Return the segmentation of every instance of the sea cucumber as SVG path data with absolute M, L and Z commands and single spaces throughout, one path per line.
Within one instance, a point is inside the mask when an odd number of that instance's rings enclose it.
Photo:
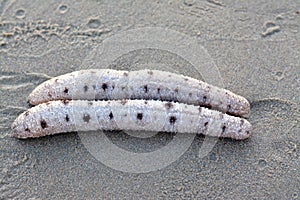
M 251 133 L 251 125 L 247 120 L 222 113 L 221 112 L 197 106 L 165 101 L 147 100 L 119 100 L 97 101 L 75 100 L 57 100 L 40 104 L 27 110 L 18 117 L 12 125 L 13 136 L 19 138 L 25 138 L 45 136 L 65 132 L 96 130 L 131 130 L 156 131 L 182 133 L 195 133 L 213 136 L 237 139 L 245 139 L 249 137 Z
M 108 100 L 137 99 L 171 101 L 202 106 L 237 116 L 242 116 L 249 113 L 250 109 L 250 104 L 245 98 L 234 93 L 228 90 L 216 87 L 202 81 L 189 77 L 168 72 L 155 70 L 124 71 L 120 71 L 109 69 L 91 69 L 78 71 L 55 77 L 39 85 L 29 96 L 29 102 L 34 105 L 54 100 Z

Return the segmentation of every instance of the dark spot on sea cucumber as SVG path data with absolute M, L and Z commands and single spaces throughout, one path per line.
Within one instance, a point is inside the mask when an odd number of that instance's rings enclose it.
M 30 129 L 29 128 L 25 128 L 26 133 L 27 132 L 30 132 Z
M 128 73 L 126 72 L 124 72 L 124 76 L 128 76 Z
M 147 93 L 148 91 L 148 89 L 147 85 L 144 85 L 144 92 Z
M 127 117 L 127 114 L 124 114 L 125 117 Z
M 240 122 L 242 127 L 243 123 L 244 125 L 244 120 L 242 118 Z
M 45 120 L 41 120 L 40 123 L 40 124 L 43 130 L 44 129 L 48 127 L 48 126 Z
M 91 119 L 89 114 L 84 114 L 83 117 L 83 121 L 88 123 L 90 120 Z
M 64 93 L 66 93 L 67 94 L 69 90 L 67 89 L 69 88 L 65 88 Z
M 23 114 L 26 116 L 30 115 L 29 114 L 29 111 L 27 111 Z
M 143 113 L 137 113 L 137 118 L 138 120 L 142 120 L 143 118 Z
M 159 100 L 159 97 L 157 96 L 153 96 L 151 100 Z M 166 99 L 163 100 L 168 101 Z
M 124 86 L 120 89 L 122 89 L 122 91 L 126 88 Z
M 129 101 L 124 99 L 119 102 L 123 105 L 124 105 Z
M 227 105 L 227 110 L 230 110 L 231 109 L 231 105 Z
M 89 101 L 88 100 L 88 105 L 91 106 L 93 105 L 93 102 Z
M 246 131 L 246 134 L 249 135 L 251 133 L 248 131 Z
M 62 100 L 62 102 L 65 106 L 66 105 L 69 103 L 69 100 Z
M 88 90 L 88 86 L 86 84 L 84 87 L 84 92 L 87 92 Z
M 153 75 L 153 71 L 148 71 L 148 74 Z
M 110 119 L 111 121 L 113 118 L 114 117 L 112 112 L 111 111 L 109 115 Z
M 159 88 L 157 88 L 157 93 L 159 94 L 161 89 Z
M 171 116 L 169 119 L 169 121 L 172 125 L 173 124 L 176 122 L 177 118 L 175 116 Z
M 202 108 L 200 106 L 198 108 L 200 114 L 202 112 Z
M 222 135 L 225 131 L 226 127 L 225 124 L 222 128 Z
M 102 88 L 105 92 L 106 90 L 108 87 L 109 86 L 105 83 L 102 84 Z
M 212 108 L 211 104 L 205 104 L 207 105 L 203 105 L 203 107 L 210 109 Z
M 174 90 L 176 94 L 177 92 L 178 94 L 179 89 L 177 88 Z
M 112 85 L 112 89 L 116 88 L 114 87 L 116 86 Z
M 50 92 L 48 92 L 48 95 L 51 99 L 52 96 Z
M 67 113 L 65 119 L 68 123 L 69 121 L 69 115 Z
M 238 131 L 239 133 L 242 132 L 242 129 L 239 129 Z
M 183 80 L 187 81 L 190 79 L 186 78 Z
M 148 104 L 148 102 L 146 101 L 143 102 L 146 104 Z
M 205 128 L 208 124 L 208 122 L 205 122 L 204 124 Z
M 189 93 L 189 97 L 192 97 L 192 93 Z
M 203 96 L 203 102 L 206 102 L 207 100 L 207 96 Z
M 94 85 L 92 86 L 95 91 L 96 87 L 96 86 Z
M 168 110 L 169 109 L 173 108 L 173 104 L 171 102 L 167 102 L 166 104 L 165 102 L 165 106 Z
M 55 82 L 58 82 L 59 79 L 55 79 Z

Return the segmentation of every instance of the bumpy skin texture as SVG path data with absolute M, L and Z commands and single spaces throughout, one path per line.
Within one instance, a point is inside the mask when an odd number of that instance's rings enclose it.
M 132 99 L 138 99 L 172 101 L 195 105 L 199 105 L 237 116 L 242 116 L 249 113 L 250 109 L 250 103 L 243 97 L 224 89 L 219 88 L 189 77 L 168 72 L 153 70 L 127 71 L 120 71 L 108 69 L 92 69 L 74 72 L 53 78 L 39 85 L 29 96 L 29 102 L 34 105 L 53 100 L 109 100 Z
M 182 104 L 173 102 L 149 100 L 129 100 L 103 101 L 65 100 L 61 101 L 59 100 L 40 104 L 21 114 L 12 124 L 13 136 L 19 138 L 25 138 L 45 136 L 65 132 L 96 130 L 132 130 L 155 131 L 171 132 L 190 133 L 196 133 L 213 136 L 237 139 L 245 139 L 249 137 L 252 129 L 251 125 L 247 120 L 225 114 L 212 110 L 198 106 Z

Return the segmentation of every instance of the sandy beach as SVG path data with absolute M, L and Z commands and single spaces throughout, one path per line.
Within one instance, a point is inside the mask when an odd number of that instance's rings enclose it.
M 265 199 L 300 199 L 300 193 L 300 108 L 300 13 L 300 2 L 279 0 L 261 1 L 202 0 L 138 1 L 14 1 L 0 0 L 0 199 Z M 246 118 L 254 126 L 251 139 L 238 141 L 229 139 L 208 138 L 202 135 L 188 135 L 157 133 L 147 136 L 129 132 L 75 133 L 68 133 L 32 139 L 21 140 L 10 137 L 11 130 L 10 126 L 17 116 L 32 106 L 27 103 L 28 96 L 33 89 L 43 82 L 53 77 L 78 70 L 108 68 L 121 70 L 154 69 L 169 71 L 199 79 L 215 85 L 223 87 L 247 98 L 251 105 L 251 112 Z M 206 153 L 203 148 L 206 144 L 211 147 Z

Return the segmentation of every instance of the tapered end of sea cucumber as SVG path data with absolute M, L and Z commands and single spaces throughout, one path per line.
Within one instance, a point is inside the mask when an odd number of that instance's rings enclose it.
M 250 105 L 249 101 L 245 98 L 241 96 L 237 95 L 236 95 L 233 101 L 233 102 L 230 103 L 230 109 L 226 112 L 235 116 L 245 116 L 249 115 L 250 111 Z
M 32 105 L 37 105 L 44 102 L 43 99 L 47 94 L 47 93 L 51 94 L 44 88 L 43 90 L 41 86 L 39 86 L 33 90 L 29 95 L 28 98 L 28 102 Z M 49 94 L 47 100 L 50 97 Z
M 30 121 L 27 121 L 26 118 L 28 115 L 28 111 L 26 111 L 18 116 L 12 124 L 11 127 L 12 130 L 10 136 L 16 138 L 20 139 L 24 139 L 33 137 L 37 137 L 35 135 L 30 128 L 27 123 L 27 122 L 30 123 Z
M 16 138 L 24 139 L 27 138 L 26 133 L 25 135 L 25 130 L 22 129 L 24 129 L 22 125 L 22 123 L 21 125 L 18 121 L 19 116 L 13 123 L 11 126 L 12 131 L 11 132 L 10 136 Z
M 250 114 L 250 104 L 248 100 L 244 98 L 243 98 L 240 104 L 240 116 L 245 116 Z
M 250 138 L 252 133 L 252 128 L 253 130 L 251 123 L 246 120 L 243 119 L 243 122 L 242 129 L 239 129 L 237 134 L 236 132 L 236 134 L 232 137 L 237 140 L 242 140 Z

